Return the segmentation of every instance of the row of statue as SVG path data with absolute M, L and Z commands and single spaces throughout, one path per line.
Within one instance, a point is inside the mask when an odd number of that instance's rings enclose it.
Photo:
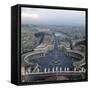
M 60 68 L 58 67 L 53 67 L 52 69 L 48 68 L 44 68 L 43 73 L 42 70 L 41 72 L 39 68 L 35 69 L 37 70 L 35 71 L 32 70 L 31 72 L 31 68 L 29 68 L 25 71 L 23 68 L 22 72 L 23 76 L 25 74 L 38 74 L 51 73 L 61 73 L 59 72 L 63 73 L 66 73 L 75 72 L 73 73 L 78 72 L 85 72 L 85 68 L 82 67 L 80 70 L 77 70 L 77 68 L 75 66 L 73 70 L 70 70 L 69 67 L 65 67 L 64 70 L 61 66 Z

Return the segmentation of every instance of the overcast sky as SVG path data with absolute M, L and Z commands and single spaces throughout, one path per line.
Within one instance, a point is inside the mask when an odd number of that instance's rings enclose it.
M 32 8 L 27 8 L 23 7 L 21 10 L 21 20 L 22 24 L 38 24 L 43 25 L 41 24 L 46 25 L 76 25 L 74 26 L 79 25 L 84 25 L 85 23 L 85 11 L 81 11 L 69 10 L 62 10 L 58 9 L 60 10 L 54 9 L 46 9 Z

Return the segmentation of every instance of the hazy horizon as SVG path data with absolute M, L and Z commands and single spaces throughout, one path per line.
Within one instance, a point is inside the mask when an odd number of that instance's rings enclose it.
M 65 25 L 80 26 L 85 26 L 85 11 L 81 11 L 71 10 L 66 10 L 58 9 L 60 10 L 54 9 L 48 9 L 34 8 L 21 8 L 21 24 L 25 24 L 32 25 L 30 24 L 39 25 L 62 25 L 60 26 Z

